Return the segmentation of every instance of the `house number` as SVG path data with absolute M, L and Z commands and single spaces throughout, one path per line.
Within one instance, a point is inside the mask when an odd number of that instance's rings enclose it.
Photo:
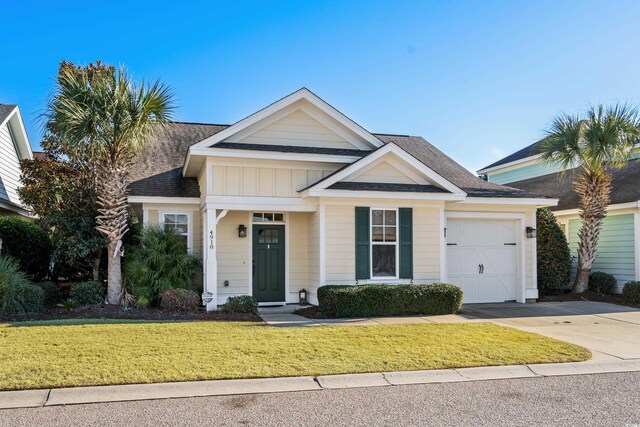
M 209 234 L 210 240 L 209 250 L 210 249 L 214 249 L 214 232 L 211 230 Z

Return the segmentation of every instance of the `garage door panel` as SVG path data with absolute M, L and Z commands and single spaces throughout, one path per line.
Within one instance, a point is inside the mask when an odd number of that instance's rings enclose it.
M 447 231 L 447 264 L 449 281 L 461 287 L 464 293 L 464 303 L 499 302 L 516 300 L 517 272 L 517 267 L 516 222 L 503 220 L 456 220 L 448 220 Z M 482 272 L 478 269 L 479 265 L 483 266 Z

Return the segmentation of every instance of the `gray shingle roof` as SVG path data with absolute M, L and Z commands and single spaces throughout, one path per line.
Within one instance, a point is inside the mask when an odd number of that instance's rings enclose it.
M 130 173 L 131 182 L 129 186 L 130 195 L 143 196 L 188 197 L 199 197 L 199 187 L 195 178 L 182 178 L 182 169 L 188 147 L 228 127 L 228 125 L 174 122 L 168 125 L 135 161 Z M 517 189 L 482 181 L 421 137 L 402 135 L 373 134 L 385 143 L 393 142 L 422 162 L 431 169 L 466 192 L 472 197 L 538 197 L 538 195 Z M 329 152 L 324 149 L 319 149 L 325 154 L 343 154 L 342 150 Z M 352 154 L 352 150 L 345 150 Z M 252 148 L 257 148 L 255 143 Z M 300 150 L 299 146 L 294 150 Z
M 432 193 L 449 193 L 449 192 L 433 185 L 412 184 L 392 183 L 382 183 L 360 182 L 336 182 L 327 188 L 332 189 L 358 191 L 370 191 L 393 192 L 409 192 Z
M 363 157 L 371 153 L 371 151 L 352 149 L 327 148 L 319 147 L 290 146 L 280 145 L 255 144 L 241 143 L 231 143 L 224 142 L 215 144 L 215 148 L 240 149 L 244 150 L 265 151 L 296 153 L 323 154 L 336 155 L 356 156 Z
M 522 159 L 540 154 L 541 150 L 541 144 L 542 140 L 540 140 L 528 146 L 485 167 L 480 170 L 482 170 L 498 166 Z
M 200 197 L 200 192 L 196 178 L 184 178 L 181 173 L 188 147 L 228 127 L 228 125 L 224 125 L 189 123 L 175 123 L 167 124 L 165 129 L 159 131 L 154 141 L 136 159 L 130 171 L 130 177 L 129 194 L 136 196 L 193 197 Z
M 17 106 L 18 105 L 12 104 L 0 104 L 0 123 L 4 122 L 5 120 Z
M 400 147 L 415 157 L 438 174 L 464 191 L 471 197 L 491 197 L 514 198 L 539 198 L 540 195 L 507 186 L 499 185 L 482 180 L 473 174 L 421 137 L 415 136 L 393 135 L 388 135 L 376 134 L 377 137 L 386 143 L 393 142 Z
M 575 177 L 574 171 L 570 171 L 563 175 L 560 173 L 555 173 L 537 177 L 512 183 L 510 185 L 524 190 L 541 194 L 550 197 L 559 199 L 558 205 L 550 209 L 555 210 L 578 209 L 579 201 L 577 194 L 575 193 L 573 184 Z M 612 185 L 611 204 L 615 204 L 640 201 L 640 160 L 630 160 L 625 167 L 618 169 L 611 169 L 610 172 L 612 176 Z

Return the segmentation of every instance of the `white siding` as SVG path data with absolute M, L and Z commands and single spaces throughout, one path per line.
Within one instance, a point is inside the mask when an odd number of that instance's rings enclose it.
M 250 232 L 246 238 L 238 238 L 238 225 L 243 224 L 248 227 L 252 227 L 249 223 L 249 213 L 240 211 L 229 211 L 226 216 L 221 219 L 217 226 L 217 251 L 218 269 L 217 274 L 218 300 L 224 302 L 229 296 L 250 294 L 250 280 L 251 256 L 250 252 L 251 238 Z M 224 281 L 229 281 L 229 286 L 224 286 Z
M 382 162 L 366 171 L 352 180 L 354 182 L 388 183 L 415 184 L 416 182 L 387 162 Z
M 15 204 L 22 205 L 16 190 L 21 186 L 20 181 L 20 170 L 19 159 L 14 141 L 11 134 L 8 122 L 0 128 L 0 199 L 7 200 Z
M 292 212 L 288 214 L 287 228 L 289 247 L 289 296 L 288 301 L 298 301 L 298 293 L 302 288 L 308 289 L 308 213 L 300 213 Z
M 358 149 L 356 147 L 301 110 L 297 110 L 283 118 L 242 139 L 237 142 L 256 144 L 297 146 L 334 148 L 347 149 Z

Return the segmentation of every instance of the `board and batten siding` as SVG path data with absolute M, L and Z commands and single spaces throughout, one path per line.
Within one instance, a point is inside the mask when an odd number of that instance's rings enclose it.
M 298 191 L 303 189 L 335 171 L 339 166 L 328 166 L 324 169 L 305 169 L 278 167 L 250 167 L 230 165 L 216 165 L 211 166 L 213 186 L 210 195 L 231 196 L 291 197 L 299 197 Z
M 604 218 L 597 247 L 596 258 L 590 271 L 594 272 L 599 271 L 611 274 L 616 277 L 619 293 L 627 282 L 635 280 L 635 269 L 636 257 L 634 244 L 634 215 L 630 213 L 619 215 L 611 215 Z M 573 261 L 574 273 L 577 266 L 578 231 L 581 223 L 581 219 L 570 219 L 568 223 L 569 244 Z
M 344 149 L 358 149 L 356 147 L 301 110 L 297 110 L 279 120 L 250 135 L 239 140 L 233 139 L 229 139 L 230 142 L 273 145 L 317 147 L 335 148 Z
M 20 179 L 20 162 L 15 143 L 8 123 L 5 123 L 0 129 L 0 198 L 15 204 L 22 205 L 16 190 L 21 186 Z

